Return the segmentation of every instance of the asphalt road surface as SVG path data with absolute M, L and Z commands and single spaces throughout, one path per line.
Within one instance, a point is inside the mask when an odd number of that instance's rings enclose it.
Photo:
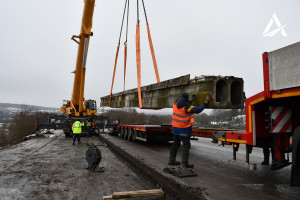
M 101 142 L 98 138 L 89 139 L 81 137 L 82 144 L 73 146 L 71 138 L 65 138 L 62 132 L 57 131 L 54 135 L 49 135 L 45 138 L 35 138 L 17 145 L 4 149 L 0 150 L 0 200 L 37 199 L 76 199 L 80 200 L 85 199 L 102 199 L 103 196 L 110 195 L 114 192 L 123 191 L 149 189 L 156 189 L 152 182 L 144 179 L 140 175 L 135 173 L 121 160 L 117 157 L 105 146 Z M 93 142 L 102 151 L 102 160 L 99 165 L 106 170 L 102 173 L 86 170 L 87 164 L 85 157 L 85 153 L 88 148 L 87 144 Z
M 262 149 L 258 149 L 254 148 L 250 158 L 250 163 L 257 163 L 257 170 L 251 171 L 247 169 L 229 164 L 228 160 L 232 160 L 232 146 L 221 146 L 211 143 L 211 139 L 199 138 L 199 141 L 192 141 L 192 147 L 190 151 L 190 163 L 195 165 L 194 170 L 199 176 L 179 179 L 183 182 L 194 188 L 199 188 L 199 190 L 204 190 L 203 195 L 208 199 L 223 199 L 221 200 L 243 199 L 300 199 L 300 188 L 293 188 L 289 187 L 290 174 L 291 166 L 278 170 L 272 171 L 269 166 L 263 166 L 259 164 L 263 161 L 263 156 Z M 102 135 L 107 139 L 125 151 L 151 166 L 155 167 L 159 171 L 164 174 L 163 168 L 167 167 L 169 154 L 170 144 L 147 144 L 142 142 L 136 143 L 130 142 L 115 136 Z M 245 161 L 246 157 L 245 150 L 245 145 L 241 145 L 237 155 L 237 161 Z M 181 161 L 181 150 L 178 151 L 177 160 Z

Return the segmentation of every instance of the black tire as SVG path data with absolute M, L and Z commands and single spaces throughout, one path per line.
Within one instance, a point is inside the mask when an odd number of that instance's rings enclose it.
M 136 137 L 136 130 L 132 130 L 132 140 L 135 144 L 137 142 Z
M 298 127 L 294 130 L 293 135 L 293 140 L 292 157 L 292 164 L 291 177 L 291 181 L 290 183 L 291 187 L 300 187 L 300 127 Z
M 123 138 L 124 133 L 124 129 L 122 128 L 120 128 L 120 138 Z
M 128 132 L 127 137 L 128 141 L 131 141 L 132 135 L 133 130 L 131 129 L 130 129 L 126 132 Z
M 99 129 L 95 129 L 94 131 L 94 135 L 99 136 L 100 132 Z
M 122 138 L 126 140 L 128 136 L 128 129 L 126 128 L 124 128 L 124 138 Z

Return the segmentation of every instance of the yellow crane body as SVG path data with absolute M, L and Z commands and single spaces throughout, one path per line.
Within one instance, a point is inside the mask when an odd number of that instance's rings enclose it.
M 76 68 L 73 73 L 75 74 L 74 81 L 72 97 L 71 101 L 65 101 L 61 108 L 61 112 L 65 113 L 69 116 L 88 116 L 97 114 L 96 103 L 94 100 L 85 100 L 84 97 L 85 77 L 87 56 L 90 37 L 92 34 L 91 30 L 92 28 L 92 22 L 95 4 L 95 0 L 85 0 L 85 2 L 82 21 L 81 30 L 80 34 L 77 36 L 73 35 L 72 40 L 79 44 L 78 49 Z

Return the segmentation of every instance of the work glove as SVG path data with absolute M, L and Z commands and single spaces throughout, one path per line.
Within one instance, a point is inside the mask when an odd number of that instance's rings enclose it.
M 206 106 L 210 101 L 211 98 L 209 94 L 207 94 L 205 100 L 204 104 L 205 102 Z
M 196 97 L 197 96 L 193 94 L 191 98 L 190 103 L 192 103 Z

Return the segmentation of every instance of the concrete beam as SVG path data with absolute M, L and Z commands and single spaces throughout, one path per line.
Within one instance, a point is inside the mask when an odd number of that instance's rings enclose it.
M 155 109 L 166 108 L 172 108 L 173 104 L 181 95 L 184 92 L 188 93 L 190 97 L 194 94 L 197 98 L 194 98 L 193 105 L 200 105 L 204 103 L 206 94 L 211 94 L 212 100 L 209 104 L 208 108 L 221 109 L 234 109 L 243 108 L 245 98 L 243 88 L 243 79 L 230 76 L 223 77 L 219 76 L 205 76 L 195 77 L 194 79 L 190 79 L 190 75 L 187 75 L 176 78 L 145 86 L 141 87 L 143 108 Z M 111 107 L 115 108 L 130 107 L 139 107 L 138 98 L 138 91 L 136 87 L 135 89 L 127 90 L 123 92 L 116 93 L 112 95 Z M 101 97 L 101 107 L 109 107 L 109 95 L 107 96 Z

